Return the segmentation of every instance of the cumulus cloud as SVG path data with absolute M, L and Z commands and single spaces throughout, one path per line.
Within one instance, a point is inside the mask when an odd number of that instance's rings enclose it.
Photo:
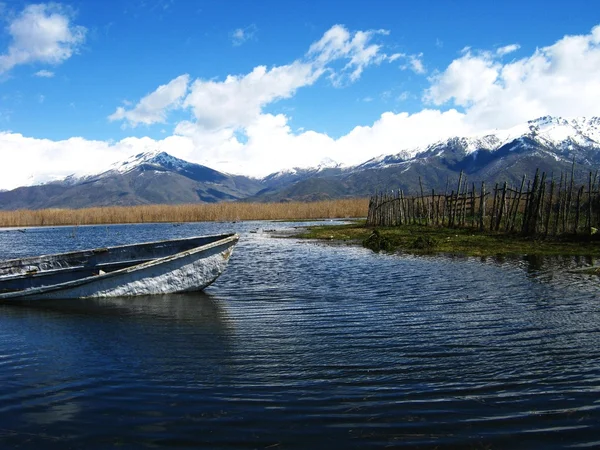
M 167 112 L 180 106 L 182 99 L 188 91 L 189 75 L 185 74 L 170 81 L 168 84 L 159 86 L 155 91 L 142 98 L 137 105 L 130 109 L 123 107 L 118 107 L 116 111 L 108 117 L 110 121 L 125 120 L 130 126 L 135 127 L 139 124 L 144 124 L 148 125 L 156 123 L 165 123 Z
M 239 46 L 249 40 L 254 39 L 256 34 L 258 30 L 254 24 L 252 24 L 247 27 L 243 28 L 239 28 L 235 30 L 231 34 L 231 41 L 234 46 Z
M 470 50 L 465 50 L 464 55 L 450 64 L 444 72 L 431 78 L 432 85 L 426 92 L 425 99 L 439 106 L 451 100 L 459 106 L 467 106 L 487 98 L 495 87 L 495 83 L 501 70 L 501 64 L 494 59 L 490 53 L 484 53 L 478 56 L 472 54 Z
M 56 141 L 27 137 L 17 133 L 5 132 L 0 132 L 0 145 L 2 161 L 0 168 L 0 189 L 10 189 L 26 185 L 38 184 L 57 180 L 73 174 L 81 176 L 92 173 L 97 173 L 109 168 L 111 163 L 122 160 L 134 154 L 155 149 L 166 151 L 175 156 L 183 158 L 190 158 L 193 143 L 188 139 L 177 136 L 170 136 L 162 140 L 155 140 L 147 137 L 141 138 L 130 137 L 114 143 L 103 141 L 88 140 L 81 137 L 74 137 L 66 140 Z
M 175 108 L 190 111 L 189 119 L 175 125 L 174 135 L 161 140 L 130 138 L 113 144 L 76 138 L 58 142 L 33 139 L 10 133 L 0 133 L 0 147 L 8 162 L 0 167 L 0 187 L 17 186 L 27 180 L 45 181 L 123 158 L 140 151 L 160 149 L 179 157 L 227 172 L 262 176 L 274 171 L 295 166 L 314 166 L 327 157 L 348 164 L 357 164 L 380 154 L 391 154 L 421 146 L 452 136 L 463 136 L 511 126 L 547 114 L 566 116 L 597 115 L 600 95 L 600 25 L 588 34 L 564 37 L 550 46 L 540 48 L 528 56 L 505 63 L 502 57 L 517 49 L 511 46 L 483 51 L 467 49 L 444 69 L 429 77 L 430 86 L 423 95 L 429 107 L 416 112 L 384 112 L 374 123 L 360 125 L 338 138 L 309 130 L 291 128 L 289 117 L 284 114 L 270 114 L 264 109 L 277 100 L 291 97 L 302 87 L 309 86 L 328 74 L 345 75 L 349 81 L 362 62 L 367 65 L 404 58 L 409 61 L 406 55 L 387 57 L 382 47 L 335 26 L 306 52 L 303 57 L 289 64 L 270 68 L 259 66 L 247 74 L 230 76 L 223 80 L 196 80 L 191 83 L 187 75 L 179 77 L 145 97 L 134 106 L 129 105 L 116 111 L 112 120 L 124 120 L 133 124 L 163 122 L 169 110 Z M 408 99 L 414 93 L 402 92 L 400 99 Z M 27 168 L 28 172 L 20 174 L 14 167 Z M 375 32 L 369 35 L 373 39 L 386 33 Z M 376 52 L 366 50 L 373 45 L 377 46 Z
M 73 14 L 69 8 L 54 3 L 29 5 L 15 18 L 8 25 L 7 30 L 12 39 L 6 52 L 0 55 L 0 74 L 4 73 L 19 65 L 39 62 L 55 65 L 62 63 L 76 53 L 85 39 L 86 28 L 72 24 Z
M 192 82 L 189 92 L 186 96 L 189 79 L 187 75 L 179 77 L 145 97 L 133 108 L 120 107 L 108 118 L 112 121 L 125 120 L 132 126 L 142 123 L 149 124 L 164 122 L 168 111 L 177 108 L 188 108 L 192 113 L 197 127 L 209 131 L 226 127 L 237 129 L 246 127 L 262 113 L 264 107 L 278 100 L 292 97 L 299 88 L 311 85 L 324 74 L 328 73 L 333 84 L 339 87 L 344 81 L 355 82 L 366 67 L 392 58 L 383 53 L 381 45 L 370 43 L 375 36 L 388 34 L 385 30 L 351 32 L 341 25 L 335 25 L 323 35 L 320 40 L 312 44 L 304 56 L 289 64 L 268 68 L 262 65 L 254 68 L 250 73 L 242 75 L 229 75 L 223 81 L 198 79 Z M 342 67 L 334 69 L 331 64 L 342 61 Z
M 261 112 L 263 107 L 277 100 L 291 97 L 298 88 L 312 84 L 321 75 L 322 70 L 309 63 L 297 61 L 289 65 L 278 66 L 269 70 L 264 66 L 259 66 L 253 69 L 249 74 L 242 76 L 228 76 L 223 82 L 197 79 L 192 85 L 189 94 L 182 105 L 191 109 L 198 125 L 207 129 L 218 129 L 224 127 L 238 128 L 248 126 Z
M 464 121 L 464 115 L 453 109 L 446 112 L 435 110 L 424 110 L 416 114 L 386 112 L 370 126 L 358 126 L 342 137 L 335 139 L 325 134 L 307 130 L 300 132 L 291 131 L 286 115 L 262 114 L 246 127 L 245 132 L 246 141 L 243 143 L 238 140 L 233 132 L 219 131 L 220 135 L 204 132 L 188 122 L 175 131 L 183 137 L 188 137 L 194 141 L 194 155 L 201 155 L 202 159 L 196 161 L 227 172 L 251 174 L 257 176 L 263 176 L 283 168 L 315 166 L 326 157 L 347 164 L 359 164 L 370 158 L 384 154 L 392 154 L 450 136 L 470 134 L 476 131 Z
M 233 129 L 206 130 L 187 120 L 178 124 L 175 135 L 159 140 L 148 138 L 127 138 L 115 143 L 100 141 L 90 141 L 79 137 L 61 141 L 29 138 L 16 133 L 0 132 L 0 145 L 3 155 L 3 163 L 0 167 L 0 189 L 7 189 L 61 179 L 71 174 L 82 175 L 99 172 L 108 168 L 109 164 L 143 151 L 160 150 L 178 157 L 226 172 L 262 176 L 284 168 L 314 166 L 326 158 L 349 164 L 357 164 L 381 154 L 394 153 L 452 135 L 472 132 L 462 119 L 463 115 L 454 110 L 443 112 L 435 110 L 425 110 L 415 114 L 386 112 L 370 126 L 358 126 L 346 135 L 336 139 L 325 134 L 309 130 L 295 132 L 290 128 L 286 115 L 260 114 L 245 128 L 243 143 Z
M 390 57 L 383 53 L 381 44 L 371 43 L 376 35 L 388 35 L 390 31 L 384 30 L 357 31 L 353 34 L 342 25 L 335 25 L 326 32 L 321 39 L 310 46 L 307 57 L 313 59 L 315 64 L 324 67 L 338 60 L 347 60 L 346 64 L 339 70 L 329 68 L 330 79 L 334 85 L 339 86 L 348 81 L 353 83 L 359 78 L 366 67 L 373 64 L 377 65 L 386 60 L 394 60 L 398 57 L 394 54 Z
M 475 53 L 467 49 L 462 56 L 453 62 L 442 72 L 431 78 L 431 86 L 425 93 L 425 100 L 439 106 L 451 103 L 464 108 L 467 120 L 481 128 L 508 127 L 542 115 L 575 116 L 598 115 L 600 99 L 600 26 L 595 26 L 589 34 L 566 36 L 550 46 L 539 48 L 530 56 L 504 64 L 500 59 L 510 48 L 495 53 L 487 51 Z

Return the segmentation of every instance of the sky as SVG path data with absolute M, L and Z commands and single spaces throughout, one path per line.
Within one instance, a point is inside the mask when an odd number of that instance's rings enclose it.
M 430 0 L 255 1 L 129 0 L 34 2 L 0 0 L 0 190 L 103 171 L 115 162 L 144 151 L 160 151 L 225 172 L 260 177 L 285 168 L 314 166 L 331 160 L 346 165 L 358 164 L 374 157 L 426 145 L 447 137 L 481 134 L 518 125 L 545 115 L 572 117 L 600 115 L 600 5 L 591 0 L 552 1 Z

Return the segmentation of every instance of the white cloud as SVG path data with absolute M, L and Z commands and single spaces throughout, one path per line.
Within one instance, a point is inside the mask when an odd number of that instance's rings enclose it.
M 252 24 L 247 27 L 243 28 L 239 28 L 235 30 L 231 34 L 231 38 L 233 46 L 239 46 L 248 41 L 249 40 L 254 39 L 258 30 L 254 24 Z
M 424 65 L 422 58 L 423 58 L 423 53 L 415 54 L 411 54 L 397 53 L 388 57 L 388 61 L 392 62 L 401 59 L 405 61 L 400 67 L 401 70 L 411 70 L 415 73 L 421 75 L 425 74 L 427 72 Z
M 168 84 L 159 86 L 155 91 L 142 98 L 136 106 L 128 110 L 123 107 L 118 107 L 116 111 L 108 117 L 110 121 L 121 120 L 126 120 L 132 127 L 136 127 L 139 123 L 148 125 L 156 123 L 165 123 L 167 112 L 180 106 L 182 99 L 188 91 L 189 75 L 185 74 L 171 80 Z
M 512 44 L 505 46 L 501 47 L 496 50 L 496 54 L 500 56 L 504 56 L 505 55 L 516 51 L 520 49 L 520 45 L 516 44 Z
M 367 66 L 380 63 L 388 58 L 381 50 L 381 45 L 370 44 L 374 36 L 388 34 L 385 30 L 351 32 L 341 25 L 335 25 L 318 41 L 312 44 L 304 57 L 289 64 L 268 68 L 264 66 L 257 66 L 250 73 L 243 75 L 229 75 L 222 81 L 197 79 L 191 84 L 189 94 L 181 101 L 181 97 L 185 95 L 189 79 L 186 75 L 171 81 L 168 85 L 159 87 L 155 92 L 145 97 L 133 108 L 120 107 L 108 118 L 112 121 L 117 120 L 126 120 L 130 125 L 135 126 L 140 123 L 151 124 L 165 121 L 167 112 L 180 107 L 190 109 L 196 121 L 196 126 L 209 131 L 229 127 L 236 129 L 243 128 L 255 120 L 261 114 L 264 107 L 278 100 L 292 97 L 299 88 L 311 85 L 325 73 L 329 73 L 331 80 L 336 85 L 340 85 L 345 80 L 356 81 Z M 342 61 L 343 67 L 337 71 L 331 67 L 332 63 Z
M 11 37 L 11 41 L 6 52 L 0 55 L 0 74 L 8 71 L 18 65 L 38 62 L 56 65 L 62 63 L 74 54 L 85 40 L 86 28 L 71 23 L 73 14 L 70 9 L 54 3 L 29 5 L 13 20 L 9 23 L 7 30 Z
M 485 53 L 480 56 L 473 55 L 470 50 L 466 50 L 464 55 L 450 64 L 444 72 L 431 78 L 432 85 L 426 92 L 426 100 L 430 101 L 437 105 L 441 105 L 452 99 L 458 106 L 468 106 L 473 103 L 487 98 L 494 87 L 502 67 L 489 53 Z
M 26 137 L 18 133 L 0 132 L 0 156 L 2 160 L 0 167 L 0 189 L 11 189 L 19 186 L 43 183 L 61 179 L 72 174 L 83 175 L 91 173 L 97 173 L 109 168 L 111 163 L 124 159 L 134 154 L 155 149 L 166 151 L 175 156 L 186 158 L 192 154 L 192 143 L 189 139 L 176 136 L 171 136 L 159 141 L 148 138 L 127 138 L 115 143 L 89 140 L 79 137 L 74 137 L 66 140 L 56 141 Z
M 183 137 L 188 137 L 194 141 L 194 150 L 191 156 L 197 155 L 195 161 L 226 172 L 251 174 L 257 176 L 263 176 L 283 168 L 314 166 L 327 157 L 347 164 L 359 164 L 370 158 L 384 154 L 391 154 L 418 146 L 423 146 L 433 141 L 457 134 L 469 134 L 476 131 L 464 121 L 464 115 L 454 110 L 443 112 L 435 110 L 425 110 L 415 114 L 402 113 L 396 114 L 390 112 L 384 113 L 372 126 L 359 126 L 340 138 L 334 139 L 325 134 L 312 131 L 293 132 L 289 127 L 288 118 L 284 115 L 261 114 L 249 125 L 245 128 L 246 142 L 242 143 L 237 140 L 234 133 L 221 130 L 219 132 L 207 133 L 188 122 L 176 130 Z
M 40 70 L 34 74 L 35 76 L 45 78 L 51 78 L 55 76 L 54 72 L 47 70 Z
M 233 129 L 205 130 L 190 122 L 180 122 L 175 135 L 159 140 L 148 138 L 127 138 L 115 143 L 87 140 L 77 137 L 62 141 L 29 138 L 16 133 L 0 132 L 0 146 L 3 163 L 0 167 L 0 189 L 7 189 L 56 180 L 71 174 L 81 175 L 100 172 L 114 162 L 144 151 L 161 150 L 181 158 L 227 172 L 262 176 L 284 168 L 316 165 L 325 158 L 349 164 L 357 164 L 377 155 L 393 153 L 451 135 L 471 132 L 462 119 L 463 115 L 453 110 L 444 113 L 434 110 L 426 110 L 416 114 L 399 113 L 384 113 L 373 125 L 356 127 L 348 134 L 337 139 L 312 131 L 292 131 L 285 115 L 260 114 L 245 129 L 245 142 L 240 142 Z
M 191 112 L 189 119 L 178 123 L 173 135 L 161 140 L 129 138 L 114 144 L 77 138 L 57 142 L 27 138 L 16 134 L 0 133 L 0 151 L 6 164 L 0 165 L 0 188 L 13 187 L 31 180 L 42 181 L 74 172 L 82 172 L 145 150 L 160 149 L 182 158 L 228 172 L 260 175 L 295 166 L 312 166 L 327 158 L 348 164 L 357 164 L 380 154 L 391 154 L 455 135 L 467 135 L 510 126 L 547 114 L 566 116 L 597 115 L 600 96 L 600 26 L 582 36 L 568 36 L 521 59 L 504 64 L 502 58 L 510 49 L 478 52 L 467 48 L 441 72 L 429 78 L 431 84 L 425 93 L 426 100 L 434 107 L 416 112 L 385 112 L 372 124 L 358 126 L 337 139 L 322 133 L 301 129 L 292 130 L 288 115 L 266 113 L 265 107 L 280 99 L 289 98 L 301 87 L 309 86 L 326 73 L 346 76 L 349 80 L 361 63 L 371 64 L 409 56 L 386 56 L 380 46 L 375 53 L 365 50 L 372 45 L 362 37 L 352 44 L 357 34 L 336 25 L 301 58 L 289 64 L 270 68 L 259 66 L 247 74 L 228 77 L 224 80 L 196 80 L 190 85 L 186 75 L 178 78 L 145 97 L 137 105 L 119 109 L 113 119 L 124 119 L 134 124 L 164 121 L 171 108 L 187 108 Z M 411 99 L 414 93 L 402 92 L 397 100 Z
M 409 58 L 410 68 L 417 74 L 423 74 L 427 73 L 422 60 L 423 54 L 421 53 L 417 55 L 411 55 Z
M 448 66 L 446 70 L 431 79 L 432 84 L 425 94 L 425 99 L 437 105 L 452 103 L 465 108 L 467 120 L 481 128 L 498 128 L 511 126 L 543 115 L 572 116 L 590 116 L 599 114 L 600 93 L 600 26 L 595 26 L 588 35 L 566 36 L 550 46 L 539 48 L 530 56 L 504 64 L 499 59 L 499 53 L 485 52 L 475 54 L 469 50 Z
M 386 60 L 395 60 L 399 56 L 395 55 L 389 57 L 381 51 L 382 45 L 370 43 L 376 35 L 388 35 L 390 31 L 382 30 L 356 31 L 353 36 L 343 25 L 335 25 L 326 32 L 321 39 L 311 45 L 307 54 L 307 58 L 314 58 L 314 62 L 324 67 L 338 60 L 347 60 L 346 64 L 338 72 L 329 67 L 331 81 L 335 86 L 340 86 L 347 82 L 354 82 L 359 78 L 366 67 L 373 64 L 377 65 Z
M 6 132 L 0 132 L 0 143 L 2 162 L 0 169 L 1 188 L 8 189 L 24 185 L 35 184 L 61 178 L 70 174 L 88 167 L 103 167 L 104 159 L 110 153 L 105 151 L 110 147 L 107 143 L 99 141 L 89 141 L 82 138 L 73 138 L 62 141 L 53 141 L 46 139 L 38 139 L 22 136 L 21 134 Z
M 237 128 L 246 126 L 254 120 L 261 112 L 263 107 L 277 100 L 291 97 L 298 88 L 312 84 L 323 72 L 309 63 L 297 61 L 289 65 L 275 67 L 269 70 L 264 66 L 259 66 L 253 69 L 249 74 L 242 76 L 228 76 L 223 82 L 197 79 L 192 85 L 189 93 L 182 106 L 191 108 L 198 125 L 210 130 L 226 127 Z

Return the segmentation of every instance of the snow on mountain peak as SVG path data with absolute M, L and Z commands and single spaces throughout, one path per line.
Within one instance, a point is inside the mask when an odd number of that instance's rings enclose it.
M 132 156 L 125 160 L 112 165 L 110 171 L 116 171 L 120 173 L 127 173 L 143 164 L 150 164 L 172 169 L 178 169 L 183 168 L 189 165 L 187 162 L 174 157 L 165 152 L 158 150 L 143 152 Z
M 591 141 L 595 142 L 600 144 L 600 117 L 594 117 L 588 118 L 582 117 L 567 119 L 557 117 L 545 116 L 528 122 L 531 136 L 547 145 L 560 146 L 570 145 L 574 143 L 579 145 L 583 145 Z
M 342 164 L 337 162 L 332 159 L 328 157 L 325 158 L 321 160 L 321 161 L 316 168 L 317 171 L 330 168 L 338 168 L 342 166 Z
M 536 141 L 543 146 L 569 150 L 575 145 L 587 146 L 592 145 L 597 146 L 600 150 L 600 117 L 587 118 L 583 117 L 569 119 L 551 116 L 544 116 L 510 128 L 464 137 L 453 137 L 439 141 L 423 147 L 417 147 L 410 149 L 404 149 L 393 155 L 384 155 L 370 160 L 358 166 L 360 168 L 380 168 L 406 163 L 418 157 L 432 157 L 439 156 L 450 148 L 454 151 L 462 152 L 466 155 L 482 150 L 495 151 L 513 141 L 526 139 Z

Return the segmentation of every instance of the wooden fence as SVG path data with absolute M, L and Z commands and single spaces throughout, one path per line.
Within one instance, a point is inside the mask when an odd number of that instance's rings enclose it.
M 367 224 L 373 226 L 398 226 L 412 224 L 452 227 L 469 227 L 473 229 L 521 233 L 525 235 L 552 235 L 585 233 L 593 235 L 600 226 L 600 182 L 597 177 L 598 173 L 589 172 L 589 178 L 585 184 L 575 186 L 573 167 L 569 178 L 569 173 L 561 174 L 558 182 L 552 177 L 548 180 L 545 172 L 540 174 L 538 169 L 533 180 L 526 181 L 525 175 L 519 186 L 509 186 L 506 182 L 501 185 L 497 183 L 489 191 L 484 182 L 480 187 L 468 182 L 461 171 L 456 190 L 441 194 L 432 189 L 430 194 L 425 192 L 420 179 L 420 196 L 405 196 L 403 191 L 376 194 L 370 199 Z

